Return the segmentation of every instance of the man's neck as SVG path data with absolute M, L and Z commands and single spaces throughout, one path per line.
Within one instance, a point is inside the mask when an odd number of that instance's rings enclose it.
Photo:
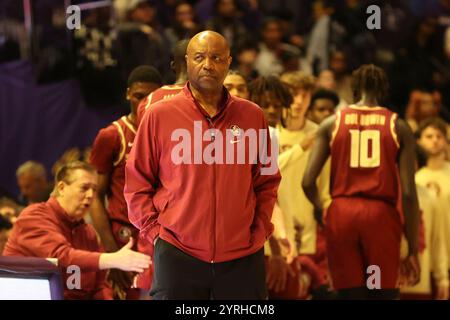
M 136 113 L 132 112 L 129 114 L 128 114 L 127 118 L 133 126 L 136 126 Z
M 303 115 L 298 115 L 294 117 L 292 117 L 292 116 L 288 118 L 286 125 L 287 129 L 293 131 L 298 131 L 303 129 L 306 123 L 306 117 Z
M 188 81 L 187 77 L 187 73 L 182 72 L 182 73 L 179 74 L 177 78 L 175 83 L 173 84 L 178 85 L 183 85 Z
M 362 95 L 362 99 L 358 102 L 355 104 L 359 106 L 363 106 L 374 107 L 379 106 L 379 104 L 376 98 L 370 96 L 366 96 L 365 94 Z
M 189 86 L 194 97 L 203 109 L 212 117 L 218 112 L 220 102 L 222 98 L 222 87 L 218 90 L 213 90 L 205 92 L 201 92 L 195 88 L 191 83 Z
M 427 167 L 432 170 L 439 170 L 443 168 L 445 164 L 446 160 L 445 159 L 445 154 L 443 153 L 433 156 L 430 156 L 427 161 Z

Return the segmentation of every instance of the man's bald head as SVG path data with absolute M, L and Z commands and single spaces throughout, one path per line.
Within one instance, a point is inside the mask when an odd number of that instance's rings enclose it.
M 214 44 L 222 47 L 223 48 L 223 52 L 227 52 L 229 56 L 230 50 L 229 45 L 226 39 L 220 34 L 216 32 L 212 31 L 203 31 L 199 33 L 198 33 L 192 37 L 188 44 L 187 51 L 188 55 L 192 50 L 194 50 L 200 45 L 208 43 L 214 43 Z
M 229 46 L 225 38 L 217 32 L 209 31 L 204 31 L 195 35 L 190 41 L 188 45 L 186 57 L 188 77 L 189 82 L 195 89 L 201 92 L 215 92 L 219 95 L 222 91 L 223 83 L 228 72 L 231 61 L 230 51 Z

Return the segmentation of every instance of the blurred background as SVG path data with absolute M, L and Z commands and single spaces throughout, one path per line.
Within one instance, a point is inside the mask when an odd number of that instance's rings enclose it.
M 15 170 L 26 161 L 33 160 L 43 164 L 48 181 L 58 161 L 85 157 L 99 129 L 128 112 L 128 105 L 125 100 L 126 80 L 132 68 L 144 64 L 152 65 L 159 70 L 166 84 L 173 83 L 176 78 L 170 68 L 172 50 L 177 41 L 188 38 L 201 30 L 210 29 L 223 34 L 231 44 L 233 59 L 233 69 L 239 70 L 249 81 L 260 75 L 264 76 L 299 70 L 315 76 L 319 86 L 334 90 L 344 104 L 353 103 L 350 82 L 351 72 L 363 63 L 374 63 L 384 68 L 390 78 L 390 97 L 387 106 L 417 123 L 427 116 L 440 116 L 449 122 L 450 88 L 450 0 L 398 0 L 384 1 L 344 0 L 336 1 L 314 0 L 206 0 L 188 1 L 166 0 L 115 0 L 92 1 L 72 0 L 0 0 L 0 196 L 18 200 L 20 196 Z M 370 15 L 365 12 L 369 4 L 377 4 L 381 9 L 381 30 L 368 30 L 366 23 Z M 81 27 L 70 31 L 66 25 L 66 7 L 77 4 L 81 10 Z

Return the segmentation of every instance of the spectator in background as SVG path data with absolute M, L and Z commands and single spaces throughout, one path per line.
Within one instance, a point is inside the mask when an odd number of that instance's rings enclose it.
M 185 1 L 178 1 L 175 7 L 175 12 L 173 25 L 172 25 L 165 30 L 165 35 L 168 40 L 170 44 L 171 51 L 173 51 L 178 41 L 189 39 L 199 31 L 200 27 L 195 20 L 194 11 L 192 6 L 189 2 Z
M 293 99 L 292 95 L 288 87 L 281 82 L 277 76 L 269 76 L 267 77 L 259 77 L 251 82 L 249 85 L 250 100 L 252 101 L 262 108 L 264 115 L 269 127 L 271 137 L 276 136 L 277 140 L 279 136 L 279 128 L 285 125 L 284 120 L 284 116 L 292 103 Z
M 336 92 L 336 82 L 334 74 L 334 72 L 328 69 L 321 71 L 317 79 L 317 88 L 321 89 L 320 88 L 331 91 Z M 338 111 L 339 110 L 348 106 L 348 102 L 346 102 L 343 98 L 338 96 L 339 98 L 339 103 L 337 107 Z
M 224 81 L 224 86 L 228 91 L 231 95 L 248 100 L 249 98 L 249 92 L 247 83 L 245 77 L 237 71 L 231 70 L 230 70 Z
M 439 112 L 439 105 L 440 95 L 436 92 L 427 91 L 423 90 L 415 90 L 411 92 L 410 97 L 406 111 L 406 119 L 411 128 L 413 132 L 417 131 L 419 123 L 426 119 L 438 116 Z
M 427 300 L 433 299 L 442 300 L 447 300 L 449 292 L 449 284 L 448 261 L 446 234 L 449 230 L 446 227 L 446 217 L 447 213 L 443 210 L 448 206 L 443 206 L 435 194 L 422 185 L 416 184 L 421 217 L 421 223 L 424 234 L 424 245 L 419 246 L 419 255 L 421 270 L 420 282 L 414 286 L 403 286 L 401 276 L 400 285 L 401 299 L 406 300 L 420 299 Z M 427 156 L 425 151 L 420 147 L 416 145 L 416 172 L 427 164 Z M 401 250 L 402 258 L 406 257 L 407 251 L 407 243 L 404 235 L 402 238 Z M 437 294 L 433 297 L 433 283 Z
M 446 154 L 446 150 L 448 143 L 446 136 L 449 125 L 439 118 L 428 118 L 420 123 L 416 133 L 418 144 L 426 151 L 428 158 L 426 165 L 419 170 L 416 174 L 416 184 L 428 189 L 436 198 L 438 203 L 443 206 L 442 209 L 444 213 L 444 232 L 446 236 L 447 252 L 447 260 L 450 259 L 450 163 Z
M 27 205 L 39 202 L 46 201 L 50 194 L 52 188 L 51 184 L 47 181 L 47 175 L 45 167 L 41 164 L 37 162 L 33 161 L 27 161 L 20 166 L 16 171 L 16 176 L 18 185 L 20 190 L 20 194 L 19 201 L 21 205 Z
M 265 244 L 266 280 L 269 291 L 269 298 L 301 299 L 305 298 L 308 285 L 306 273 L 302 272 L 300 263 L 297 259 L 297 251 L 293 242 L 289 242 L 286 231 L 285 222 L 288 218 L 284 217 L 280 208 L 276 205 L 273 212 L 272 221 L 274 225 L 274 233 Z M 278 77 L 272 76 L 267 77 L 259 77 L 250 83 L 250 99 L 262 108 L 271 133 L 272 141 L 278 135 L 277 131 L 282 122 L 283 109 L 288 109 L 293 99 L 288 87 L 281 82 Z
M 215 31 L 223 35 L 227 40 L 231 47 L 231 53 L 234 57 L 236 50 L 236 45 L 238 41 L 242 41 L 242 39 L 247 38 L 249 33 L 244 24 L 240 21 L 239 16 L 236 0 L 215 0 L 214 5 L 214 17 L 210 20 L 205 23 L 206 29 Z
M 296 145 L 302 143 L 304 149 L 306 150 L 312 142 L 317 126 L 316 124 L 306 118 L 306 113 L 311 100 L 312 94 L 315 88 L 315 78 L 300 71 L 294 72 L 284 73 L 280 79 L 283 83 L 287 85 L 291 92 L 294 98 L 292 103 L 288 111 L 284 116 L 285 120 L 285 127 L 280 127 L 279 130 L 280 134 L 279 139 L 280 147 L 280 151 L 283 152 Z
M 315 21 L 311 31 L 307 45 L 306 54 L 306 58 L 314 75 L 316 75 L 323 70 L 329 68 L 329 57 L 330 51 L 334 50 L 341 45 L 343 35 L 345 32 L 343 27 L 337 23 L 333 16 L 335 11 L 334 2 L 327 0 L 315 0 L 312 4 L 312 13 Z
M 347 54 L 343 51 L 338 51 L 331 53 L 330 64 L 330 70 L 334 73 L 336 84 L 335 90 L 339 97 L 343 100 L 348 104 L 353 103 L 353 93 L 351 87 L 351 76 L 348 69 L 347 58 Z
M 121 249 L 113 253 L 102 253 L 102 249 L 98 242 L 96 234 L 92 226 L 85 223 L 83 219 L 90 207 L 97 189 L 97 175 L 94 168 L 86 163 L 80 162 L 73 162 L 62 167 L 56 175 L 54 192 L 48 201 L 28 206 L 22 213 L 14 225 L 3 253 L 6 256 L 25 256 L 58 259 L 58 265 L 62 270 L 65 299 L 112 299 L 111 289 L 105 280 L 106 272 L 98 271 L 116 268 L 126 271 L 140 272 L 149 267 L 151 257 L 131 251 L 133 243 L 132 239 Z M 80 289 L 67 287 L 71 282 L 67 280 L 71 273 L 66 270 L 71 265 L 77 265 L 81 269 Z
M 255 68 L 261 76 L 280 75 L 284 70 L 282 56 L 285 52 L 295 53 L 299 58 L 300 54 L 300 50 L 295 46 L 282 42 L 283 35 L 281 29 L 281 24 L 279 20 L 275 18 L 268 18 L 263 22 L 261 37 L 262 41 L 259 45 L 259 53 L 255 62 Z
M 158 17 L 154 1 L 142 0 L 134 0 L 127 2 L 126 13 L 126 20 L 117 26 L 117 40 L 118 62 L 120 67 L 122 80 L 124 84 L 133 69 L 140 65 L 152 65 L 164 76 L 170 73 L 170 47 L 168 41 L 164 36 L 164 31 L 161 27 L 158 21 Z M 167 80 L 163 78 L 163 81 Z
M 266 263 L 268 271 L 267 278 L 270 296 L 276 298 L 300 299 L 306 297 L 309 286 L 308 281 L 312 281 L 311 286 L 317 288 L 325 284 L 326 265 L 317 259 L 321 266 L 318 272 L 312 272 L 317 266 L 310 268 L 312 260 L 307 257 L 299 257 L 299 254 L 320 255 L 317 245 L 318 239 L 316 225 L 312 213 L 312 206 L 306 198 L 299 184 L 303 175 L 317 125 L 304 117 L 314 85 L 314 78 L 300 72 L 284 74 L 280 80 L 276 77 L 260 77 L 250 83 L 250 99 L 263 108 L 272 136 L 279 137 L 281 153 L 279 157 L 279 166 L 282 177 L 278 191 L 277 204 L 273 214 L 273 222 L 275 226 L 275 234 L 266 244 Z M 318 184 L 325 204 L 330 197 L 328 193 L 329 179 L 329 164 L 321 176 Z M 288 115 L 294 113 L 296 120 L 302 120 L 303 126 L 292 133 L 286 129 L 285 122 L 293 120 Z M 294 102 L 293 94 L 298 95 L 297 100 L 301 106 L 293 108 L 298 114 L 291 109 Z M 286 141 L 291 143 L 286 147 Z M 286 248 L 289 253 L 285 254 Z
M 413 25 L 410 37 L 406 39 L 406 44 L 396 52 L 396 61 L 391 72 L 392 84 L 392 97 L 398 106 L 403 106 L 407 103 L 410 92 L 417 88 L 430 88 L 435 87 L 433 76 L 436 69 L 436 62 L 440 60 L 438 56 L 442 53 L 443 44 L 443 40 L 438 33 L 437 20 L 431 17 L 426 17 Z
M 320 89 L 314 93 L 311 99 L 311 101 L 307 111 L 307 118 L 319 125 L 324 120 L 328 117 L 334 114 L 335 110 L 339 103 L 339 98 L 335 92 L 323 89 Z
M 450 201 L 450 162 L 447 161 L 446 149 L 448 142 L 446 137 L 448 129 L 448 124 L 440 118 L 432 117 L 421 122 L 416 132 L 416 136 L 419 144 L 427 153 L 428 157 L 427 165 L 418 172 L 417 177 L 418 181 L 423 180 L 423 185 L 434 188 L 435 194 L 447 197 Z
M 238 16 L 247 29 L 251 32 L 257 32 L 260 25 L 261 14 L 259 6 L 260 0 L 235 0 L 234 4 L 238 12 Z M 214 19 L 216 13 L 215 8 L 217 1 L 215 0 L 194 0 L 191 2 L 195 2 L 195 7 L 196 15 L 199 19 L 200 23 L 204 24 Z
M 328 69 L 325 69 L 319 73 L 317 80 L 317 87 L 325 89 L 334 91 L 336 88 L 336 82 L 334 72 Z
M 255 79 L 258 77 L 258 73 L 255 69 L 255 62 L 258 55 L 259 54 L 258 45 L 249 40 L 245 41 L 240 41 L 237 46 L 236 51 L 234 62 L 234 68 L 238 71 L 245 77 L 246 81 L 250 81 Z
M 80 29 L 76 29 L 74 33 L 74 45 L 76 53 L 76 72 L 79 79 L 84 97 L 88 106 L 92 106 L 100 108 L 111 107 L 111 105 L 117 105 L 121 100 L 119 93 L 124 82 L 120 77 L 115 45 L 116 37 L 116 33 L 110 24 L 111 14 L 109 7 L 101 7 L 83 12 L 81 21 L 83 22 Z

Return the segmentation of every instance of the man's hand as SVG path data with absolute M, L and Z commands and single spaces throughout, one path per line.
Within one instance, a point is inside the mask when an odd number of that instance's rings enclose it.
M 123 247 L 119 251 L 112 253 L 103 253 L 100 257 L 99 266 L 101 270 L 106 269 L 119 269 L 125 271 L 129 271 L 141 273 L 145 269 L 149 267 L 150 263 L 150 256 L 137 252 L 131 250 L 133 243 L 133 238 L 130 238 L 129 242 Z
M 403 260 L 401 264 L 401 275 L 402 273 L 404 279 L 405 285 L 409 286 L 413 286 L 417 284 L 420 280 L 420 265 L 419 261 L 418 256 L 417 254 L 413 255 L 410 255 Z
M 287 278 L 288 274 L 294 277 L 294 272 L 287 263 L 285 259 L 281 256 L 269 256 L 269 266 L 266 279 L 269 289 L 277 292 L 281 292 L 285 290 L 286 286 Z

